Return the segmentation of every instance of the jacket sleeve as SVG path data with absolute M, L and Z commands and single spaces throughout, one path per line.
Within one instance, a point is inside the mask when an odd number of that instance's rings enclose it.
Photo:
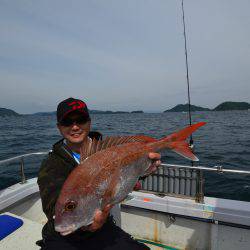
M 67 177 L 69 173 L 69 168 L 64 167 L 64 165 L 62 161 L 60 161 L 54 157 L 49 155 L 49 157 L 42 162 L 37 181 L 39 187 L 42 204 L 43 210 L 49 221 L 53 218 L 55 211 L 55 205 L 61 189 L 63 184 Z

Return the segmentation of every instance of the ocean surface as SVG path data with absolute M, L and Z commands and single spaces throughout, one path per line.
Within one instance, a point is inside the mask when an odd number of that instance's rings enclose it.
M 193 134 L 195 149 L 195 153 L 200 160 L 199 165 L 211 167 L 217 165 L 221 165 L 226 168 L 244 170 L 250 170 L 250 111 L 236 111 L 214 112 L 196 112 L 192 114 L 193 123 L 201 121 L 208 123 Z M 56 118 L 52 115 L 26 115 L 18 117 L 0 117 L 0 160 L 2 160 L 23 154 L 50 150 L 54 143 L 61 138 L 56 126 Z M 156 113 L 152 114 L 146 113 L 144 114 L 98 114 L 92 115 L 92 130 L 100 131 L 104 136 L 109 135 L 126 135 L 143 134 L 155 137 L 160 138 L 182 128 L 188 124 L 188 117 L 187 113 Z M 250 201 L 250 175 L 236 174 L 222 174 L 210 172 L 204 172 L 205 182 L 205 195 L 209 196 L 239 200 Z M 19 170 L 20 160 L 0 165 L 0 190 L 21 180 Z M 35 177 L 39 169 L 40 163 L 44 156 L 36 156 L 25 159 L 25 172 L 27 178 Z M 190 165 L 190 161 L 170 151 L 164 151 L 161 162 Z

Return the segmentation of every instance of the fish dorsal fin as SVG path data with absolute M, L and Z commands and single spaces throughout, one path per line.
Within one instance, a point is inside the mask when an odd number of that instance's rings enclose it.
M 109 136 L 102 140 L 91 139 L 85 140 L 82 146 L 80 151 L 81 157 L 81 162 L 83 162 L 86 158 L 95 153 L 102 150 L 115 146 L 127 143 L 138 142 L 146 143 L 155 141 L 157 140 L 153 138 L 148 136 L 140 135 L 137 135 L 133 136 Z

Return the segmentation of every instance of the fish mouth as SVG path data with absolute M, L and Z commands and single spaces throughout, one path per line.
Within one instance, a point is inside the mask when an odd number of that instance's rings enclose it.
M 64 236 L 71 234 L 73 231 L 69 230 L 69 231 L 60 232 L 61 235 Z
M 72 233 L 78 229 L 82 227 L 85 228 L 86 228 L 93 223 L 93 220 L 90 221 L 90 222 L 86 224 L 82 223 L 81 225 L 76 226 L 75 224 L 69 227 L 55 226 L 55 230 L 61 234 L 63 236 L 64 236 L 68 235 Z
M 64 228 L 66 227 L 56 226 L 55 225 L 55 230 L 61 234 L 63 236 L 69 235 L 70 234 L 74 232 L 77 228 L 75 226 Z

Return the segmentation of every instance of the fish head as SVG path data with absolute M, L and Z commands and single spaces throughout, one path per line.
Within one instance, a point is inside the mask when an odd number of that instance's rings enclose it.
M 63 235 L 66 235 L 71 233 L 84 226 L 90 225 L 93 221 L 95 209 L 97 207 L 99 207 L 100 202 L 95 195 L 87 195 L 83 196 L 79 194 L 71 194 L 66 196 L 60 195 L 57 201 L 55 208 L 55 216 L 54 220 L 55 230 Z
M 80 207 L 81 201 L 78 196 L 73 194 L 67 197 L 62 197 L 60 196 L 56 204 L 55 209 L 55 219 L 54 217 L 55 230 L 59 232 L 64 235 L 68 234 L 74 231 L 80 227 L 79 222 L 79 218 L 83 216 L 83 212 Z

